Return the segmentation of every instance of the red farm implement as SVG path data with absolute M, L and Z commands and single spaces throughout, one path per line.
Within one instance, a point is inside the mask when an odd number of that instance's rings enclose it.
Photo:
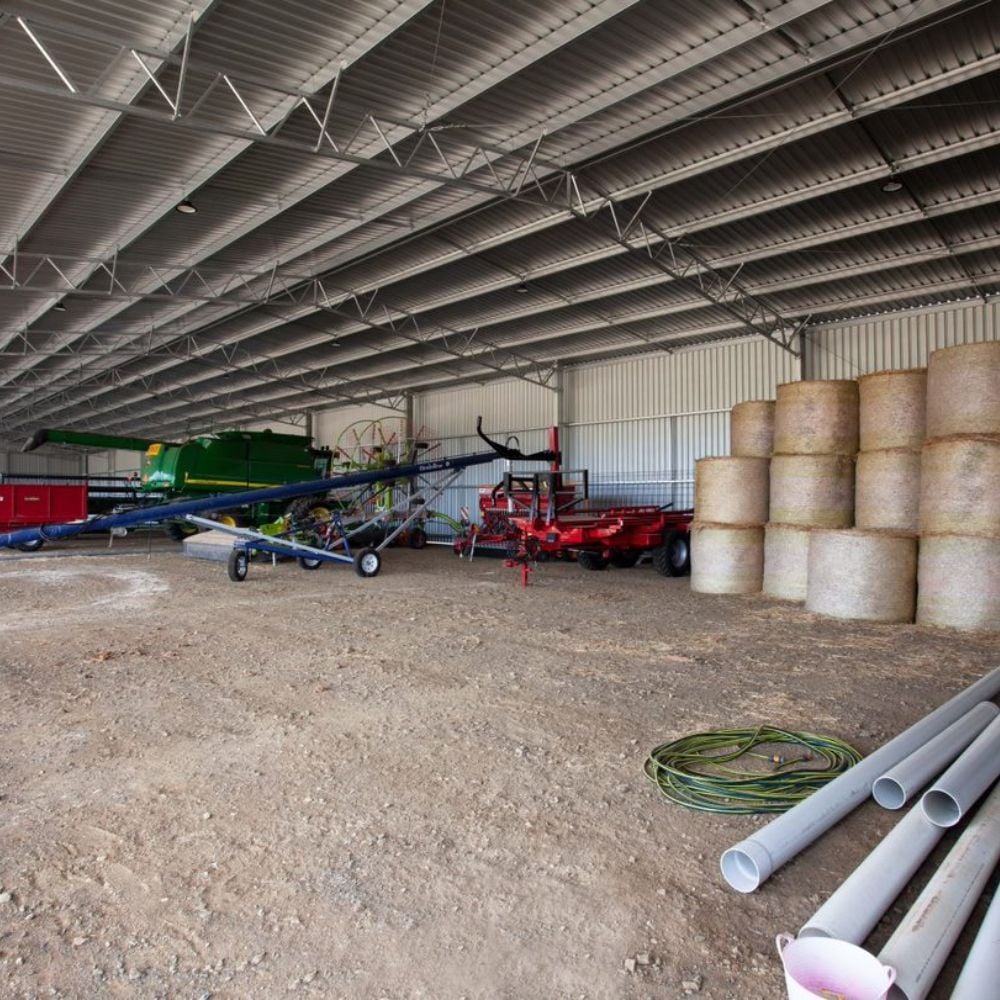
M 0 532 L 41 526 L 47 523 L 80 520 L 87 517 L 88 491 L 86 483 L 9 482 L 0 480 Z M 35 551 L 43 545 L 43 539 L 39 538 L 21 543 L 15 546 L 22 551 Z
M 612 566 L 626 568 L 634 566 L 645 552 L 649 552 L 656 570 L 666 576 L 684 576 L 690 569 L 689 531 L 693 511 L 677 511 L 654 505 L 616 505 L 603 508 L 592 507 L 589 495 L 589 475 L 587 471 L 552 469 L 522 474 L 508 471 L 498 486 L 479 490 L 480 527 L 474 532 L 470 530 L 454 542 L 457 554 L 471 553 L 476 545 L 503 545 L 511 562 L 524 564 L 533 560 L 574 556 L 581 568 L 599 570 Z M 554 437 L 550 449 L 557 452 L 558 444 Z

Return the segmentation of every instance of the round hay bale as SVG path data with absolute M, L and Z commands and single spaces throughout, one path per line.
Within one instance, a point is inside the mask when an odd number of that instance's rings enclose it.
M 731 456 L 769 458 L 773 451 L 775 402 L 766 400 L 753 400 L 739 403 L 732 407 L 730 415 L 730 452 Z
M 862 452 L 900 448 L 920 449 L 926 436 L 926 412 L 927 370 L 920 368 L 877 372 L 859 378 L 859 422 L 860 448 Z
M 927 389 L 927 438 L 933 439 L 955 435 L 979 434 L 1000 435 L 1000 340 L 982 343 L 967 344 L 934 351 L 929 358 Z
M 954 535 L 930 535 L 921 537 L 918 571 L 918 597 L 916 621 L 922 625 L 950 627 L 959 629 L 1000 631 L 1000 539 Z
M 810 534 L 806 610 L 831 617 L 886 622 L 909 622 L 913 620 L 916 602 L 917 540 L 912 534 L 851 529 L 847 530 L 817 530 Z
M 766 595 L 780 599 L 800 602 L 806 599 L 807 591 L 809 540 L 811 528 L 800 526 L 775 523 L 765 525 L 763 591 Z
M 900 448 L 859 453 L 856 466 L 855 523 L 859 529 L 893 529 L 908 532 L 918 531 L 921 472 L 921 454 L 919 450 Z
M 994 437 L 954 437 L 927 442 L 922 452 L 919 522 L 921 534 L 950 534 L 1000 536 L 1000 436 Z
M 761 591 L 763 571 L 763 527 L 722 525 L 699 523 L 691 526 L 691 591 L 703 593 L 726 594 L 747 594 Z
M 835 528 L 849 527 L 853 524 L 854 504 L 854 459 L 849 457 L 834 455 L 775 455 L 771 461 L 770 517 L 773 522 L 803 526 Z
M 748 525 L 762 525 L 768 520 L 769 486 L 769 459 L 749 457 L 714 457 L 701 459 L 696 462 L 694 516 L 696 521 L 723 524 Z
M 792 454 L 853 455 L 858 451 L 859 435 L 859 395 L 857 382 L 853 380 L 816 380 L 786 383 L 778 386 L 775 415 L 774 450 L 775 454 Z

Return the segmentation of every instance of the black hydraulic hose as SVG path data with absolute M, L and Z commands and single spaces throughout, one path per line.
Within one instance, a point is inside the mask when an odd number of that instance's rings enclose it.
M 478 416 L 476 424 L 476 430 L 479 437 L 484 441 L 501 457 L 507 460 L 561 462 L 561 453 L 550 450 L 545 450 L 525 455 L 519 448 L 512 448 L 490 439 L 482 430 L 482 417 Z

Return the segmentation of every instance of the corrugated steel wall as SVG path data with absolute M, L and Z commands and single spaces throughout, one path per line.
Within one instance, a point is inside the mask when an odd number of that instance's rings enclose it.
M 56 453 L 53 451 L 25 453 L 16 452 L 0 452 L 0 471 L 15 474 L 42 475 L 82 475 L 85 471 L 83 454 L 75 452 Z
M 933 350 L 958 344 L 1000 339 L 1000 300 L 984 303 L 957 304 L 951 307 L 888 315 L 862 322 L 818 327 L 808 331 L 805 346 L 805 378 L 849 378 L 883 369 L 923 367 Z
M 734 403 L 754 398 L 773 398 L 777 384 L 799 378 L 799 359 L 766 340 L 754 339 L 654 356 L 569 368 L 565 373 L 563 451 L 568 464 L 590 469 L 595 492 L 603 498 L 686 506 L 693 503 L 693 466 L 697 458 L 729 452 L 729 410 Z

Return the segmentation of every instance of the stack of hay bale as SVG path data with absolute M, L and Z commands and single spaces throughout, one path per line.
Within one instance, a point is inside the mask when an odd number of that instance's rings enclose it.
M 912 622 L 916 602 L 917 518 L 920 487 L 920 449 L 925 433 L 926 373 L 924 369 L 879 372 L 859 378 L 859 444 L 856 470 L 855 529 L 815 532 L 810 540 L 806 608 L 832 617 L 890 622 Z
M 935 351 L 929 360 L 927 390 L 927 441 L 922 452 L 922 477 L 919 510 L 920 533 L 919 594 L 916 619 L 919 624 L 974 629 L 1000 629 L 1000 341 L 957 346 Z
M 779 385 L 775 413 L 774 453 L 771 464 L 770 489 L 770 519 L 765 531 L 763 590 L 768 596 L 803 602 L 807 596 L 810 535 L 818 528 L 850 528 L 854 518 L 854 462 L 859 438 L 858 385 L 854 380 L 810 380 Z
M 775 404 L 771 401 L 749 401 L 735 405 L 731 412 L 731 457 L 702 458 L 696 464 L 695 499 L 695 518 L 691 531 L 691 589 L 701 593 L 742 594 L 759 592 L 763 574 L 763 525 L 768 521 L 770 456 L 772 449 Z

